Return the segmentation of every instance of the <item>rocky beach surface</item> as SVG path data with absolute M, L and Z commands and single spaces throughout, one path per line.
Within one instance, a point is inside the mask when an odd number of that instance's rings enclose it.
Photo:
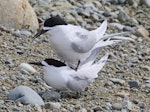
M 33 11 L 29 12 L 36 17 L 32 18 L 33 24 L 29 19 L 31 16 L 24 20 L 22 24 L 13 28 L 8 25 L 2 24 L 4 20 L 9 22 L 9 15 L 5 19 L 0 16 L 0 112 L 150 112 L 150 0 L 75 0 L 28 0 L 34 11 L 37 17 L 33 14 Z M 80 98 L 75 98 L 75 93 L 69 91 L 61 92 L 59 93 L 45 83 L 43 79 L 43 69 L 35 66 L 31 68 L 25 63 L 31 62 L 40 61 L 46 58 L 52 58 L 59 59 L 52 50 L 46 35 L 43 35 L 38 38 L 33 39 L 34 34 L 36 33 L 35 29 L 38 29 L 38 24 L 41 26 L 44 20 L 54 15 L 61 15 L 68 23 L 78 25 L 90 30 L 94 29 L 100 26 L 104 19 L 108 19 L 108 28 L 107 33 L 109 34 L 126 31 L 131 31 L 128 36 L 136 41 L 123 42 L 117 45 L 108 47 L 102 50 L 99 56 L 100 59 L 105 53 L 110 52 L 110 56 L 108 61 L 104 68 L 100 71 L 99 76 L 88 88 L 82 95 Z M 23 11 L 29 11 L 24 9 L 27 7 L 24 4 Z M 20 19 L 18 15 L 10 15 Z M 16 20 L 14 24 L 11 20 L 11 24 L 16 25 Z M 13 9 L 21 11 L 20 9 Z M 23 13 L 27 15 L 29 13 Z

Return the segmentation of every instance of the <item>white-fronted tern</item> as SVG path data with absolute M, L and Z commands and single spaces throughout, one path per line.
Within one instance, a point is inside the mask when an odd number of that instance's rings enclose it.
M 68 90 L 68 89 L 72 91 L 79 92 L 80 92 L 84 91 L 86 87 L 94 81 L 94 79 L 98 77 L 98 73 L 103 67 L 107 61 L 109 54 L 107 54 L 100 59 L 99 61 L 94 63 L 94 59 L 96 58 L 98 54 L 96 50 L 93 56 L 92 54 L 92 56 L 91 60 L 90 60 L 86 63 L 80 66 L 79 66 L 77 70 L 75 70 L 61 62 L 53 59 L 45 59 L 44 61 L 40 62 L 30 62 L 29 64 L 39 65 L 43 66 L 44 72 L 44 79 L 47 84 L 52 87 L 58 90 Z
M 59 57 L 60 58 L 67 62 L 68 65 L 73 68 L 77 70 L 79 64 L 83 62 L 84 63 L 91 55 L 92 51 L 98 48 L 103 48 L 103 47 L 117 43 L 123 40 L 133 40 L 130 38 L 119 36 L 117 35 L 126 34 L 126 32 L 113 34 L 108 35 L 104 35 L 106 31 L 107 27 L 107 20 L 104 21 L 99 28 L 95 29 L 96 30 L 89 31 L 79 26 L 68 24 L 59 16 L 55 16 L 48 19 L 44 22 L 44 26 L 43 27 L 35 36 L 36 37 L 40 36 L 41 34 L 46 33 L 49 35 L 49 38 L 51 46 L 54 51 Z

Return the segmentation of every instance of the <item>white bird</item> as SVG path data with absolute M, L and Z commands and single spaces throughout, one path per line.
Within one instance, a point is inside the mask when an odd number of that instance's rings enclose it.
M 102 69 L 106 62 L 109 54 L 107 54 L 100 59 L 99 61 L 94 63 L 94 59 L 96 58 L 99 53 L 96 50 L 92 56 L 91 60 L 90 60 L 86 63 L 80 66 L 79 66 L 77 70 L 75 70 L 61 62 L 53 59 L 45 59 L 44 61 L 40 62 L 30 62 L 29 64 L 39 65 L 43 66 L 44 72 L 44 79 L 47 84 L 52 87 L 58 90 L 66 90 L 68 89 L 76 92 L 80 92 L 84 91 L 86 87 L 94 81 L 94 79 L 98 77 L 98 72 Z
M 59 57 L 60 58 L 67 62 L 68 65 L 77 70 L 78 66 L 80 63 L 84 63 L 91 55 L 92 51 L 93 51 L 98 48 L 103 48 L 103 47 L 117 43 L 123 40 L 131 40 L 131 38 L 116 36 L 118 35 L 126 33 L 126 32 L 108 35 L 104 35 L 106 31 L 107 27 L 107 20 L 104 21 L 99 28 L 95 29 L 96 30 L 89 31 L 79 26 L 68 24 L 59 16 L 55 16 L 48 19 L 44 22 L 44 26 L 43 27 L 35 36 L 36 37 L 40 36 L 41 34 L 46 33 L 49 35 L 49 38 L 51 46 L 54 51 Z

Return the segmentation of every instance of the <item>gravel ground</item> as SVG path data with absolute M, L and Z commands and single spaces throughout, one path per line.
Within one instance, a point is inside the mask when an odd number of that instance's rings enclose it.
M 104 112 L 150 112 L 150 36 L 147 32 L 150 32 L 150 8 L 143 5 L 137 1 L 127 2 L 130 0 L 117 0 L 110 0 L 111 2 L 104 1 L 100 2 L 91 0 L 85 0 L 81 1 L 75 0 L 59 0 L 55 1 L 51 0 L 29 0 L 35 11 L 38 17 L 40 23 L 51 15 L 59 14 L 65 18 L 67 22 L 80 25 L 90 30 L 98 27 L 104 19 L 107 19 L 109 23 L 107 33 L 110 33 L 126 31 L 134 31 L 135 29 L 135 34 L 128 35 L 136 41 L 134 42 L 128 42 L 122 43 L 118 45 L 109 47 L 102 50 L 100 54 L 99 58 L 103 56 L 107 52 L 111 52 L 111 55 L 107 63 L 100 73 L 98 78 L 88 88 L 83 94 L 83 96 L 77 99 L 68 97 L 62 97 L 57 101 L 49 101 L 45 97 L 45 106 L 37 106 L 29 104 L 28 105 L 24 105 L 19 102 L 15 102 L 8 100 L 7 96 L 10 90 L 20 85 L 24 85 L 31 88 L 40 94 L 46 93 L 46 91 L 50 91 L 52 88 L 48 87 L 43 80 L 42 73 L 42 69 L 34 66 L 39 73 L 35 74 L 26 73 L 18 68 L 19 65 L 24 62 L 37 61 L 42 60 L 46 58 L 53 58 L 57 59 L 57 57 L 51 49 L 48 39 L 45 35 L 33 40 L 34 33 L 32 33 L 26 29 L 18 31 L 14 31 L 10 29 L 6 29 L 0 32 L 0 78 L 0 112 L 23 112 L 21 111 L 34 112 L 34 111 L 43 112 L 51 111 L 58 112 Z M 140 26 L 146 29 L 142 30 L 142 34 L 138 29 L 142 28 Z M 69 92 L 64 94 L 70 94 Z

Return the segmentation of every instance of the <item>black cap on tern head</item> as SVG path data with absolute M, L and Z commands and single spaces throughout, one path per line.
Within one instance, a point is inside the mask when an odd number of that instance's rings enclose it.
M 62 61 L 60 61 L 53 59 L 46 59 L 44 60 L 47 64 L 52 65 L 56 67 L 59 67 L 66 66 L 66 64 L 61 62 Z
M 59 67 L 66 66 L 66 64 L 61 62 L 62 61 L 60 61 L 53 59 L 45 59 L 44 61 L 49 65 L 54 65 L 52 66 Z M 40 62 L 29 62 L 29 64 L 32 64 L 40 66 L 45 66 Z
M 45 21 L 44 23 L 44 27 L 53 27 L 59 25 L 67 25 L 67 23 L 58 15 L 53 17 L 52 17 L 46 20 Z M 37 31 L 37 34 L 33 37 L 35 38 L 47 32 L 48 30 L 41 29 L 38 33 Z
M 44 27 L 53 27 L 59 25 L 67 25 L 67 23 L 58 15 L 53 17 L 52 17 L 48 19 L 44 22 Z

